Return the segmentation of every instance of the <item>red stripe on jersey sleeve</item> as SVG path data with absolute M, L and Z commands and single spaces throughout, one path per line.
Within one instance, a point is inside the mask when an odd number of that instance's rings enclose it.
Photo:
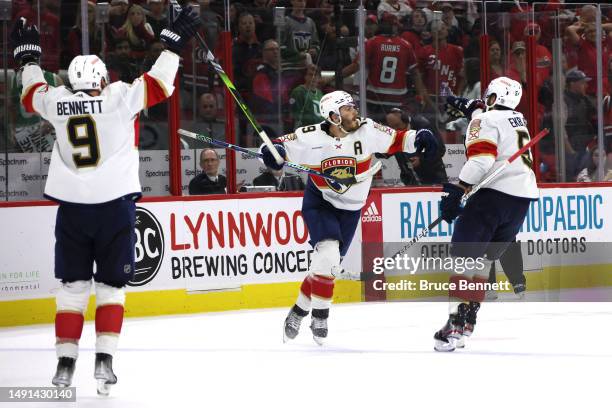
M 357 174 L 360 174 L 366 171 L 370 168 L 371 160 L 372 162 L 371 155 L 369 158 L 361 162 L 359 162 L 358 161 L 356 171 L 357 169 Z
M 408 132 L 405 130 L 397 130 L 396 133 L 394 141 L 385 153 L 389 154 L 393 154 L 404 151 L 403 150 L 404 143 L 405 137 L 406 137 Z
M 475 156 L 486 155 L 490 155 L 497 158 L 497 145 L 491 142 L 482 140 L 484 141 L 478 141 L 469 145 L 467 148 L 467 155 L 468 159 Z
M 161 102 L 171 95 L 168 95 L 166 90 L 162 83 L 147 73 L 143 73 L 143 77 L 145 84 L 145 108 L 153 106 Z
M 47 84 L 43 82 L 39 82 L 31 86 L 27 91 L 24 96 L 23 96 L 21 101 L 26 111 L 26 112 L 31 113 L 37 113 L 36 112 L 33 106 L 33 97 L 35 92 L 40 86 L 47 85 Z
M 134 120 L 134 136 L 135 134 L 134 142 L 135 147 L 138 147 L 139 145 L 139 140 L 140 120 L 140 114 L 137 114 Z

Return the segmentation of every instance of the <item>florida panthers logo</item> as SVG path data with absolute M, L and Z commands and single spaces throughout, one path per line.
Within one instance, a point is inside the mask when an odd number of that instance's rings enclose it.
M 355 158 L 351 157 L 333 157 L 322 161 L 322 173 L 335 177 L 339 179 L 347 179 L 356 175 L 357 169 L 357 162 Z M 325 180 L 328 186 L 337 193 L 342 194 L 351 187 L 326 179 Z

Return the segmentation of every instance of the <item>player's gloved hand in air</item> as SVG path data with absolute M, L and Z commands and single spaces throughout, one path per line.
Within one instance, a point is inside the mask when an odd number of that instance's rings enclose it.
M 422 153 L 424 158 L 427 160 L 430 160 L 434 158 L 439 147 L 439 143 L 437 139 L 432 132 L 428 129 L 422 129 L 417 131 L 414 144 L 417 153 Z
M 170 51 L 179 54 L 185 45 L 196 33 L 202 24 L 199 14 L 190 6 L 186 6 L 172 19 L 169 27 L 162 30 L 160 34 L 160 39 Z
M 279 165 L 268 147 L 265 145 L 261 147 L 261 152 L 263 156 L 262 159 L 265 165 L 270 168 L 274 170 L 279 170 L 283 168 L 283 164 Z M 281 157 L 284 158 L 286 154 L 285 148 L 280 144 L 274 144 L 274 146 Z
M 461 199 L 465 192 L 464 188 L 456 184 L 448 183 L 443 183 L 443 192 L 448 193 L 448 194 L 442 197 L 440 206 L 442 219 L 450 224 L 456 218 L 460 215 L 463 210 L 461 203 Z
M 38 63 L 42 52 L 40 45 L 40 36 L 38 28 L 34 25 L 27 26 L 27 21 L 23 16 L 16 21 L 10 36 L 15 61 L 21 66 L 23 66 L 29 63 Z
M 447 113 L 452 117 L 456 119 L 463 117 L 465 117 L 470 120 L 475 110 L 480 109 L 484 110 L 487 108 L 483 100 L 477 99 L 470 99 L 459 97 L 452 96 L 448 96 L 446 100 L 445 108 Z

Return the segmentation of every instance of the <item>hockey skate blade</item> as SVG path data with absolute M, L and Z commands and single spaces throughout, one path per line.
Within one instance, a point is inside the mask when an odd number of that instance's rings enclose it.
M 325 342 L 325 338 L 321 337 L 318 337 L 313 335 L 313 339 L 318 346 L 323 346 Z
M 112 384 L 106 383 L 108 382 L 104 379 L 97 379 L 97 394 L 103 396 L 109 396 Z
M 442 352 L 451 352 L 455 350 L 457 346 L 457 339 L 452 338 L 448 338 L 448 341 L 439 340 L 435 339 L 434 348 L 435 351 Z
M 466 335 L 462 336 L 456 341 L 456 343 L 455 347 L 458 348 L 465 348 L 465 346 L 466 340 L 468 336 L 464 336 Z

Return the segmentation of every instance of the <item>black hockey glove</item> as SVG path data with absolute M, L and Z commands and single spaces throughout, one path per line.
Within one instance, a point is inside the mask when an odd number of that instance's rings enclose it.
M 423 154 L 424 160 L 430 160 L 435 158 L 437 152 L 439 147 L 439 143 L 437 139 L 432 132 L 428 129 L 421 129 L 416 132 L 415 142 L 414 143 L 417 153 Z
M 283 164 L 279 165 L 269 149 L 265 144 L 261 149 L 262 157 L 264 164 L 268 167 L 274 170 L 280 170 L 283 168 Z M 281 157 L 284 158 L 286 154 L 285 148 L 280 144 L 274 144 L 274 146 Z
M 182 9 L 174 18 L 170 17 L 169 27 L 162 30 L 160 34 L 160 40 L 166 45 L 168 49 L 177 54 L 179 54 L 187 42 L 196 34 L 202 23 L 198 13 L 190 5 Z
M 473 113 L 476 109 L 480 109 L 485 110 L 486 108 L 485 102 L 479 99 L 474 99 L 470 100 L 466 98 L 457 97 L 453 96 L 448 96 L 446 100 L 445 108 L 447 113 L 452 117 L 456 119 L 463 117 L 465 117 L 470 120 Z
M 38 63 L 42 52 L 40 45 L 40 36 L 38 28 L 34 25 L 26 26 L 27 21 L 23 16 L 16 21 L 10 36 L 15 62 L 21 66 L 25 65 L 32 62 Z
M 443 192 L 448 193 L 444 197 L 443 195 L 440 206 L 442 219 L 450 224 L 456 218 L 462 213 L 463 209 L 461 205 L 461 199 L 466 191 L 462 187 L 456 184 L 448 183 L 443 183 Z

